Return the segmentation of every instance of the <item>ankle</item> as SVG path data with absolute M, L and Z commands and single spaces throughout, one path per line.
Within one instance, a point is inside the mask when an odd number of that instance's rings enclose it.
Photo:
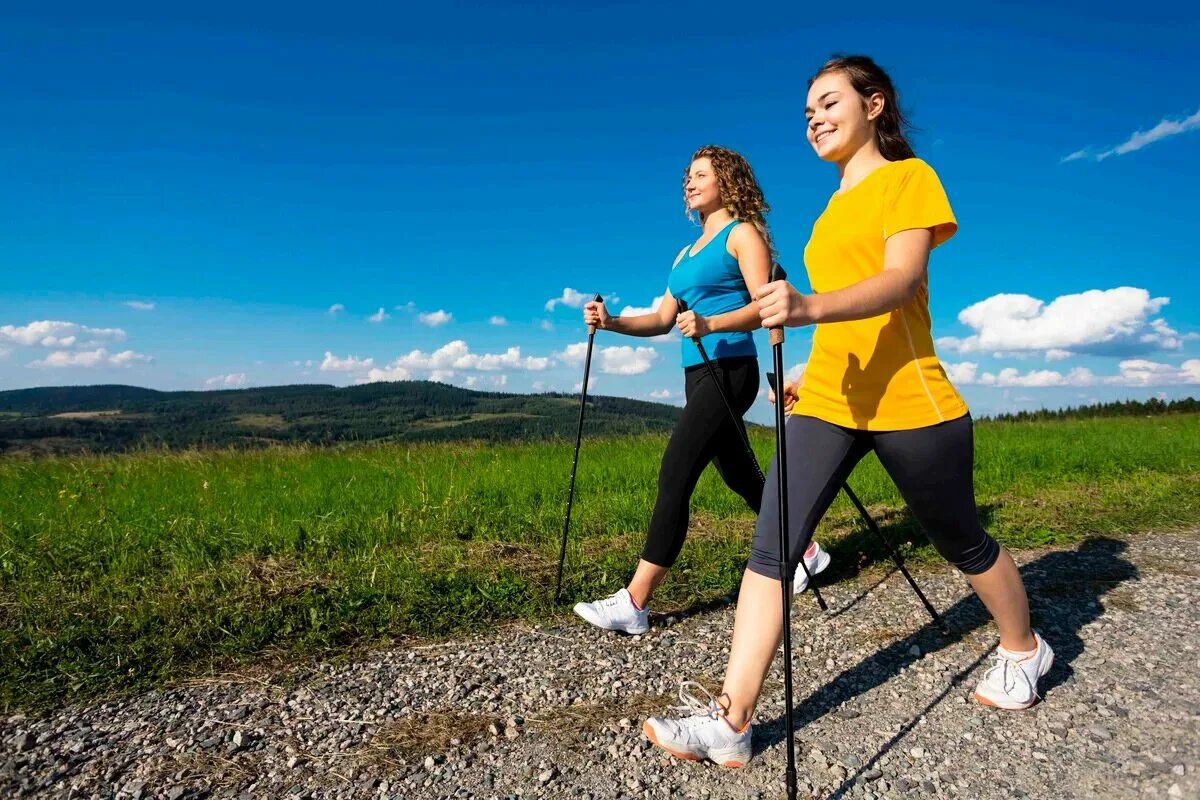
M 723 717 L 735 733 L 741 733 L 745 731 L 751 718 L 753 710 L 734 706 L 731 699 L 727 693 L 723 693 L 717 700 L 718 705 L 723 709 L 724 713 Z
M 1031 631 L 1023 636 L 1018 636 L 1009 638 L 1001 637 L 1000 646 L 1005 650 L 1011 653 L 1028 655 L 1036 652 L 1038 645 L 1037 640 Z
M 632 589 L 627 588 L 627 591 L 633 604 L 635 609 L 640 612 L 644 610 L 649 601 L 650 597 L 649 595 L 642 595 L 636 592 Z

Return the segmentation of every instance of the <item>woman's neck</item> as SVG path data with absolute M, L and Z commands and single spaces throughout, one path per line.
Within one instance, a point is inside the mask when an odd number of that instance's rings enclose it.
M 734 218 L 726 208 L 722 207 L 702 216 L 702 223 L 703 235 L 710 235 L 716 233 L 728 224 Z
M 872 171 L 889 162 L 881 153 L 873 140 L 857 150 L 844 162 L 838 162 L 840 181 L 839 192 L 847 191 L 856 185 Z

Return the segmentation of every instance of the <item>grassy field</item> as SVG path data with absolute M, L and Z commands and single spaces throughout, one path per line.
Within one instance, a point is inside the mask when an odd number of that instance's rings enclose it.
M 564 611 L 551 602 L 571 453 L 570 442 L 520 445 L 430 445 L 137 454 L 131 456 L 0 460 L 0 709 L 34 708 L 156 685 L 273 654 L 284 657 L 341 651 L 348 646 L 392 637 L 445 635 L 515 618 L 544 618 Z M 988 528 L 1010 548 L 1034 547 L 1087 537 L 1200 524 L 1200 414 L 1032 423 L 980 423 L 977 429 L 977 497 Z M 619 587 L 639 554 L 665 436 L 586 441 L 581 456 L 565 590 L 568 598 L 591 598 Z M 709 470 L 698 487 L 689 542 L 657 602 L 659 609 L 678 608 L 724 596 L 736 586 L 747 554 L 753 517 Z M 855 472 L 850 483 L 912 559 L 936 559 L 873 456 Z M 835 555 L 835 578 L 882 561 L 883 551 L 857 524 L 852 508 L 840 497 L 818 535 Z M 757 431 L 755 445 L 764 463 L 774 445 L 769 431 Z

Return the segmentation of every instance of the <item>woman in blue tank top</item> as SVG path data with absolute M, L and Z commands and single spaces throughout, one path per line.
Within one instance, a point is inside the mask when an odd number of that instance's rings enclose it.
M 702 229 L 700 237 L 680 251 L 668 276 L 667 287 L 651 314 L 611 317 L 602 303 L 590 302 L 584 308 L 584 323 L 606 330 L 643 337 L 665 334 L 676 326 L 685 337 L 682 346 L 686 404 L 668 442 L 660 468 L 657 499 L 640 561 L 629 585 L 601 601 L 576 604 L 574 611 L 596 627 L 636 634 L 648 631 L 648 602 L 676 559 L 686 538 L 690 498 L 703 469 L 712 462 L 727 485 L 758 513 L 764 484 L 743 443 L 744 427 L 740 416 L 750 408 L 758 392 L 758 365 L 752 333 L 762 325 L 752 293 L 767 282 L 773 252 L 764 215 L 770 210 L 749 164 L 739 153 L 711 145 L 695 152 L 682 181 L 687 214 L 698 216 Z M 695 340 L 701 338 L 714 365 L 716 377 L 740 419 L 731 421 L 718 389 L 704 364 Z M 810 573 L 815 574 L 829 565 L 829 555 L 814 541 L 804 555 Z M 679 314 L 679 300 L 690 310 Z

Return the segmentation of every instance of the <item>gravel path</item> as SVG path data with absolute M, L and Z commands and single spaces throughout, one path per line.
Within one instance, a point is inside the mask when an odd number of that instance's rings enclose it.
M 652 750 L 639 731 L 645 714 L 671 706 L 681 677 L 719 686 L 733 618 L 731 605 L 725 603 L 687 615 L 659 618 L 644 637 L 603 634 L 568 619 L 540 627 L 510 626 L 472 638 L 371 653 L 347 665 L 314 664 L 262 679 L 233 676 L 35 718 L 0 718 L 0 797 L 272 797 L 400 797 L 761 798 L 783 796 L 782 685 L 778 660 L 758 714 L 754 760 L 740 771 L 674 761 Z M 1038 627 L 1056 649 L 1056 665 L 1042 685 L 1046 701 L 1026 713 L 997 712 L 969 701 L 970 691 L 990 658 L 994 632 L 962 577 L 948 569 L 925 569 L 917 575 L 930 598 L 945 614 L 955 635 L 947 640 L 932 629 L 899 574 L 825 588 L 833 613 L 821 616 L 807 595 L 793 605 L 800 797 L 843 798 L 1200 797 L 1200 531 L 1090 541 L 1073 549 L 1020 555 Z

